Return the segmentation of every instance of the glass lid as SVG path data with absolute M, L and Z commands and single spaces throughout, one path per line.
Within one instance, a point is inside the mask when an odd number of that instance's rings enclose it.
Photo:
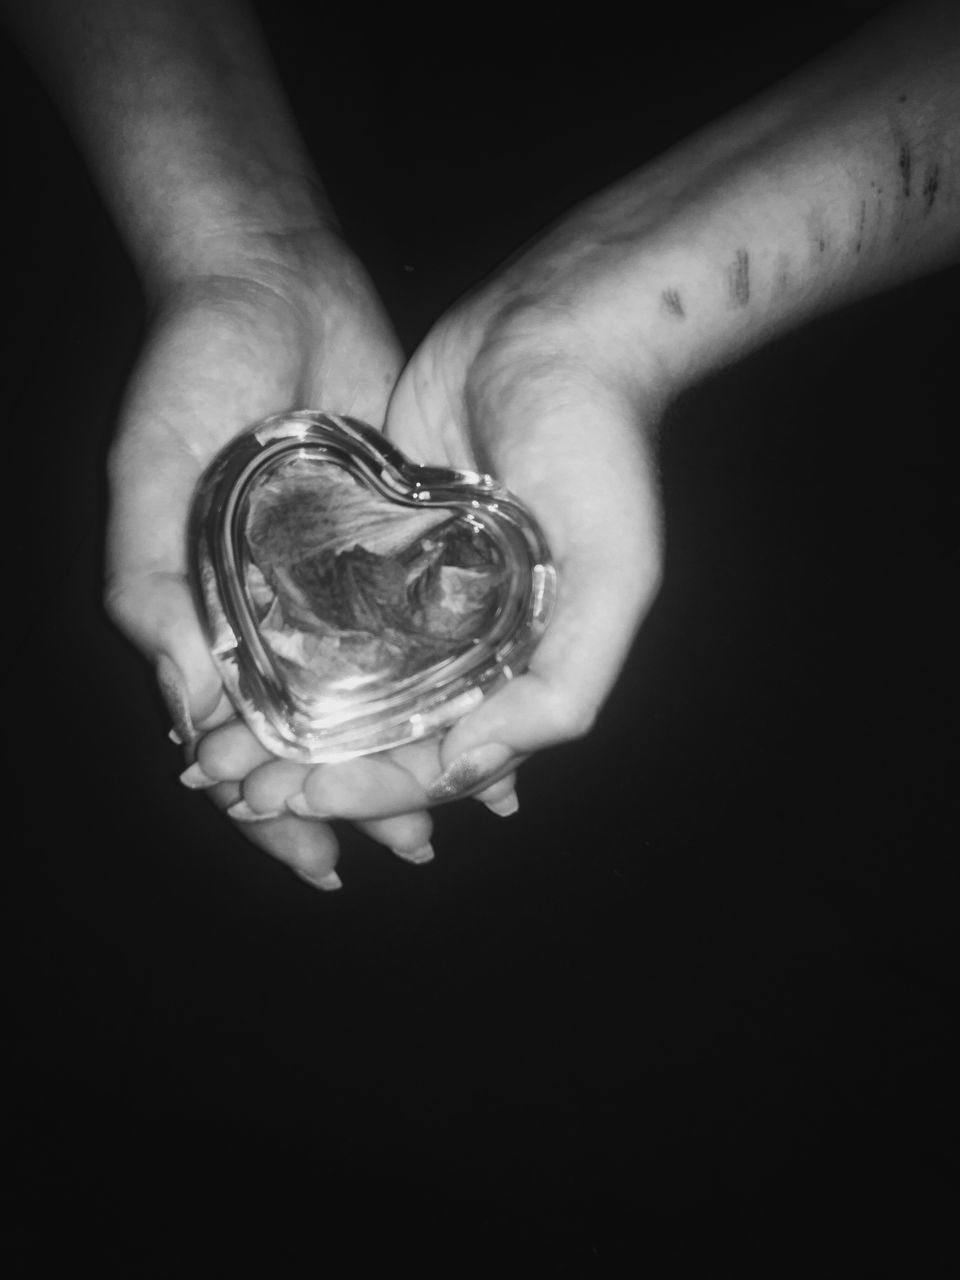
M 231 443 L 209 468 L 198 489 L 191 525 L 192 569 L 197 602 L 227 692 L 258 738 L 276 755 L 311 762 L 350 758 L 430 735 L 453 722 L 504 681 L 523 670 L 550 617 L 557 578 L 543 537 L 529 511 L 487 475 L 412 464 L 375 429 L 356 420 L 315 411 L 299 411 L 272 418 Z

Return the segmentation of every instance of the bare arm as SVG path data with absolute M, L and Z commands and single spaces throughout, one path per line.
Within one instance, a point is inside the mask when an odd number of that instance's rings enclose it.
M 566 307 L 590 320 L 584 327 L 626 369 L 635 353 L 651 349 L 670 382 L 683 381 L 818 313 L 957 260 L 960 249 L 960 5 L 942 3 L 901 5 L 811 65 L 579 207 L 503 275 L 499 286 L 521 304 L 543 302 L 553 317 Z
M 243 777 L 267 755 L 233 719 L 195 612 L 187 578 L 186 530 L 189 505 L 202 469 L 231 438 L 265 416 L 303 404 L 319 405 L 381 423 L 402 361 L 400 346 L 364 269 L 338 232 L 331 209 L 290 115 L 255 23 L 243 0 L 0 0 L 8 24 L 59 104 L 138 270 L 151 308 L 147 338 L 127 388 L 111 453 L 106 606 L 116 623 L 152 662 L 175 729 L 191 761 L 201 734 L 215 724 L 238 729 L 242 766 L 199 781 L 188 771 L 187 785 L 204 786 L 217 804 L 236 813 Z M 320 888 L 336 888 L 337 843 L 328 825 L 291 816 L 246 828 L 250 838 Z M 372 827 L 369 834 L 403 855 L 421 850 L 430 838 L 428 815 L 414 814 Z M 327 127 L 337 129 L 336 102 L 330 102 Z
M 663 541 L 654 442 L 665 403 L 704 373 L 816 315 L 955 260 L 960 245 L 960 12 L 955 4 L 904 4 L 809 66 L 578 207 L 442 318 L 404 371 L 391 401 L 386 430 L 415 458 L 490 469 L 530 504 L 546 531 L 561 573 L 558 612 L 527 671 L 458 722 L 438 745 L 435 775 L 415 772 L 399 791 L 375 758 L 313 770 L 304 780 L 269 764 L 250 777 L 244 795 L 255 809 L 348 814 L 407 810 L 486 787 L 534 750 L 586 733 L 611 689 L 660 580 Z M 211 762 L 220 748 L 215 734 L 207 741 Z
M 28 0 L 2 0 L 5 19 L 61 109 L 149 292 L 153 293 L 198 275 L 227 270 L 247 251 L 256 259 L 274 243 L 280 255 L 287 237 L 328 232 L 335 223 L 316 171 L 299 138 L 254 19 L 243 0 Z
M 819 60 L 575 209 L 442 319 L 405 370 L 391 403 L 386 428 L 409 452 L 432 461 L 478 463 L 502 477 L 537 512 L 561 570 L 558 611 L 526 674 L 508 684 L 452 728 L 440 746 L 440 772 L 427 794 L 442 799 L 483 785 L 534 750 L 585 733 L 607 697 L 660 580 L 662 534 L 654 440 L 665 403 L 703 374 L 811 317 L 955 260 L 960 249 L 960 6 L 942 3 L 900 5 Z M 317 770 L 303 791 L 317 812 L 333 812 L 329 778 Z

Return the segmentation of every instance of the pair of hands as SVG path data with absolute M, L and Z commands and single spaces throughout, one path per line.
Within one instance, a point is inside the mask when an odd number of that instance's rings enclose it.
M 106 601 L 112 619 L 152 661 L 190 765 L 183 778 L 237 818 L 251 840 L 319 888 L 339 887 L 333 819 L 349 819 L 375 840 L 414 863 L 430 860 L 431 805 L 470 794 L 502 813 L 514 808 L 515 769 L 527 755 L 586 732 L 616 679 L 660 576 L 660 520 L 650 439 L 660 406 L 655 377 L 637 377 L 637 360 L 616 362 L 607 330 L 617 319 L 584 288 L 579 306 L 559 306 L 542 251 L 532 250 L 442 318 L 406 366 L 392 328 L 362 267 L 336 235 L 311 231 L 267 236 L 218 257 L 225 269 L 175 284 L 158 301 L 148 339 L 129 386 L 110 463 L 111 500 Z M 353 415 L 381 428 L 414 461 L 489 471 L 521 498 L 541 521 L 559 572 L 559 606 L 527 672 L 501 689 L 439 737 L 345 763 L 305 766 L 272 757 L 233 713 L 207 650 L 187 581 L 186 523 L 195 487 L 208 463 L 228 441 L 271 413 L 307 406 Z

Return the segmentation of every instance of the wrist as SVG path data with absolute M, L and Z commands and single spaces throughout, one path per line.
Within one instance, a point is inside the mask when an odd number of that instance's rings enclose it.
M 700 377 L 844 296 L 853 294 L 861 264 L 856 242 L 862 236 L 860 187 L 839 155 L 827 149 L 814 161 L 782 144 L 773 162 L 760 141 L 700 167 L 682 150 L 632 176 L 579 209 L 508 270 L 508 290 L 568 337 L 587 363 L 631 388 L 668 400 Z
M 363 265 L 338 234 L 322 229 L 223 236 L 205 257 L 201 268 L 161 278 L 151 296 L 152 332 L 185 333 L 198 324 L 200 332 L 231 335 L 248 353 L 252 368 L 285 368 L 286 386 L 276 408 L 307 405 L 353 414 L 379 425 L 383 418 L 387 398 L 403 364 L 403 352 L 393 326 Z
M 958 34 L 952 7 L 943 6 L 914 28 L 909 5 L 898 14 L 707 129 L 577 209 L 507 270 L 507 307 L 520 309 L 527 330 L 540 318 L 595 366 L 638 380 L 652 377 L 670 396 L 703 374 L 818 314 L 954 260 L 960 249 L 957 215 L 960 190 L 946 161 L 960 143 L 956 65 Z
M 340 310 L 349 305 L 355 310 L 380 310 L 380 302 L 365 269 L 341 235 L 331 226 L 317 221 L 311 225 L 276 227 L 233 226 L 210 229 L 196 236 L 192 252 L 174 257 L 158 256 L 153 267 L 140 275 L 151 307 L 165 306 L 170 300 L 213 293 L 272 297 L 308 320 L 322 308 Z
M 267 274 L 271 282 L 279 282 L 317 263 L 337 261 L 350 253 L 318 188 L 315 194 L 306 180 L 263 176 L 259 189 L 209 178 L 193 181 L 184 177 L 164 208 L 132 211 L 125 227 L 120 223 L 144 291 L 151 300 L 204 278 Z

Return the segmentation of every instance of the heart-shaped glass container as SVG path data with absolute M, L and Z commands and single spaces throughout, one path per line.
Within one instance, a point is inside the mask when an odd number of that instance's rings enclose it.
M 192 573 L 198 606 L 226 691 L 259 740 L 274 754 L 303 762 L 341 761 L 435 734 L 478 704 L 486 694 L 524 669 L 551 615 L 557 579 L 543 535 L 523 505 L 485 474 L 412 464 L 377 431 L 357 420 L 311 410 L 274 416 L 230 444 L 211 464 L 198 489 L 191 522 Z

